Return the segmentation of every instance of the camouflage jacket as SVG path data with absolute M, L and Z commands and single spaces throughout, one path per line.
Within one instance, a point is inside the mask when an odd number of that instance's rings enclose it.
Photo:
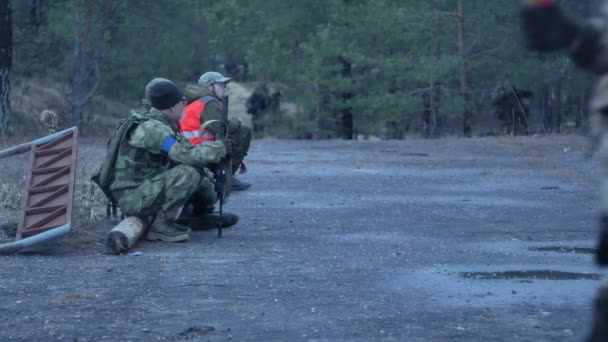
M 605 115 L 601 115 L 608 107 L 608 12 L 605 7 L 603 17 L 598 17 L 588 20 L 581 25 L 581 30 L 573 43 L 569 48 L 569 54 L 573 61 L 580 67 L 597 75 L 602 76 L 597 83 L 595 87 L 589 103 L 589 107 L 591 111 L 590 124 L 590 133 L 592 140 L 589 153 L 592 153 L 600 147 L 602 137 L 608 126 Z
M 581 25 L 582 29 L 569 49 L 570 56 L 579 66 L 596 74 L 600 75 L 608 73 L 608 17 L 597 17 L 586 21 Z
M 120 150 L 114 166 L 114 179 L 110 187 L 112 191 L 118 191 L 139 186 L 142 182 L 155 176 L 177 164 L 189 165 L 203 170 L 216 164 L 227 154 L 223 142 L 215 142 L 207 144 L 194 146 L 183 136 L 175 126 L 171 124 L 165 114 L 152 108 L 147 117 L 148 119 L 137 126 L 121 141 Z

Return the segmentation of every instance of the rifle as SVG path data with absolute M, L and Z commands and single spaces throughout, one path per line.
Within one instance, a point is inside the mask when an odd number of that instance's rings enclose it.
M 229 168 L 230 156 L 226 155 L 223 160 L 219 162 L 216 178 L 216 189 L 218 194 L 219 200 L 218 230 L 217 238 L 222 238 L 223 205 L 227 199 L 227 197 L 225 193 L 227 168 Z M 228 107 L 229 99 L 227 95 L 222 98 L 222 106 L 220 116 L 220 122 L 221 120 L 219 136 L 223 139 L 226 139 L 228 134 Z M 230 169 L 229 172 L 233 172 Z

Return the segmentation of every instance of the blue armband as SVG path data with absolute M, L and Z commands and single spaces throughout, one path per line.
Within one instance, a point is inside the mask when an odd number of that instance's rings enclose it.
M 166 138 L 162 146 L 162 152 L 166 154 L 168 154 L 173 145 L 176 143 L 176 139 L 174 136 L 170 136 Z

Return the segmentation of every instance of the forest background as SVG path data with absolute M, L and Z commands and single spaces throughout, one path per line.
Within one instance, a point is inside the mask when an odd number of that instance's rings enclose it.
M 407 137 L 474 136 L 505 134 L 542 134 L 587 131 L 587 104 L 593 80 L 560 54 L 542 56 L 526 51 L 519 27 L 519 2 L 510 0 L 302 0 L 298 1 L 254 0 L 203 1 L 199 0 L 1 0 L 0 5 L 0 134 L 3 139 L 42 134 L 50 125 L 39 117 L 48 110 L 58 115 L 57 129 L 79 124 L 85 136 L 107 136 L 116 121 L 129 115 L 129 109 L 138 107 L 146 84 L 153 77 L 171 78 L 181 86 L 196 82 L 203 71 L 216 70 L 234 78 L 233 89 L 241 91 L 242 105 L 231 109 L 252 120 L 257 136 L 306 139 L 357 138 L 403 139 Z M 583 18 L 598 12 L 602 0 L 578 1 L 559 1 L 569 16 Z

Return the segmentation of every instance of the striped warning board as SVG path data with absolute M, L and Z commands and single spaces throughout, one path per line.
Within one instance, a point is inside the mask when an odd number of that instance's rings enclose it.
M 32 146 L 30 154 L 30 174 L 24 192 L 22 207 L 22 212 L 20 213 L 16 239 L 26 238 L 70 223 L 72 218 L 73 198 L 75 183 L 78 131 L 74 129 L 49 142 Z

